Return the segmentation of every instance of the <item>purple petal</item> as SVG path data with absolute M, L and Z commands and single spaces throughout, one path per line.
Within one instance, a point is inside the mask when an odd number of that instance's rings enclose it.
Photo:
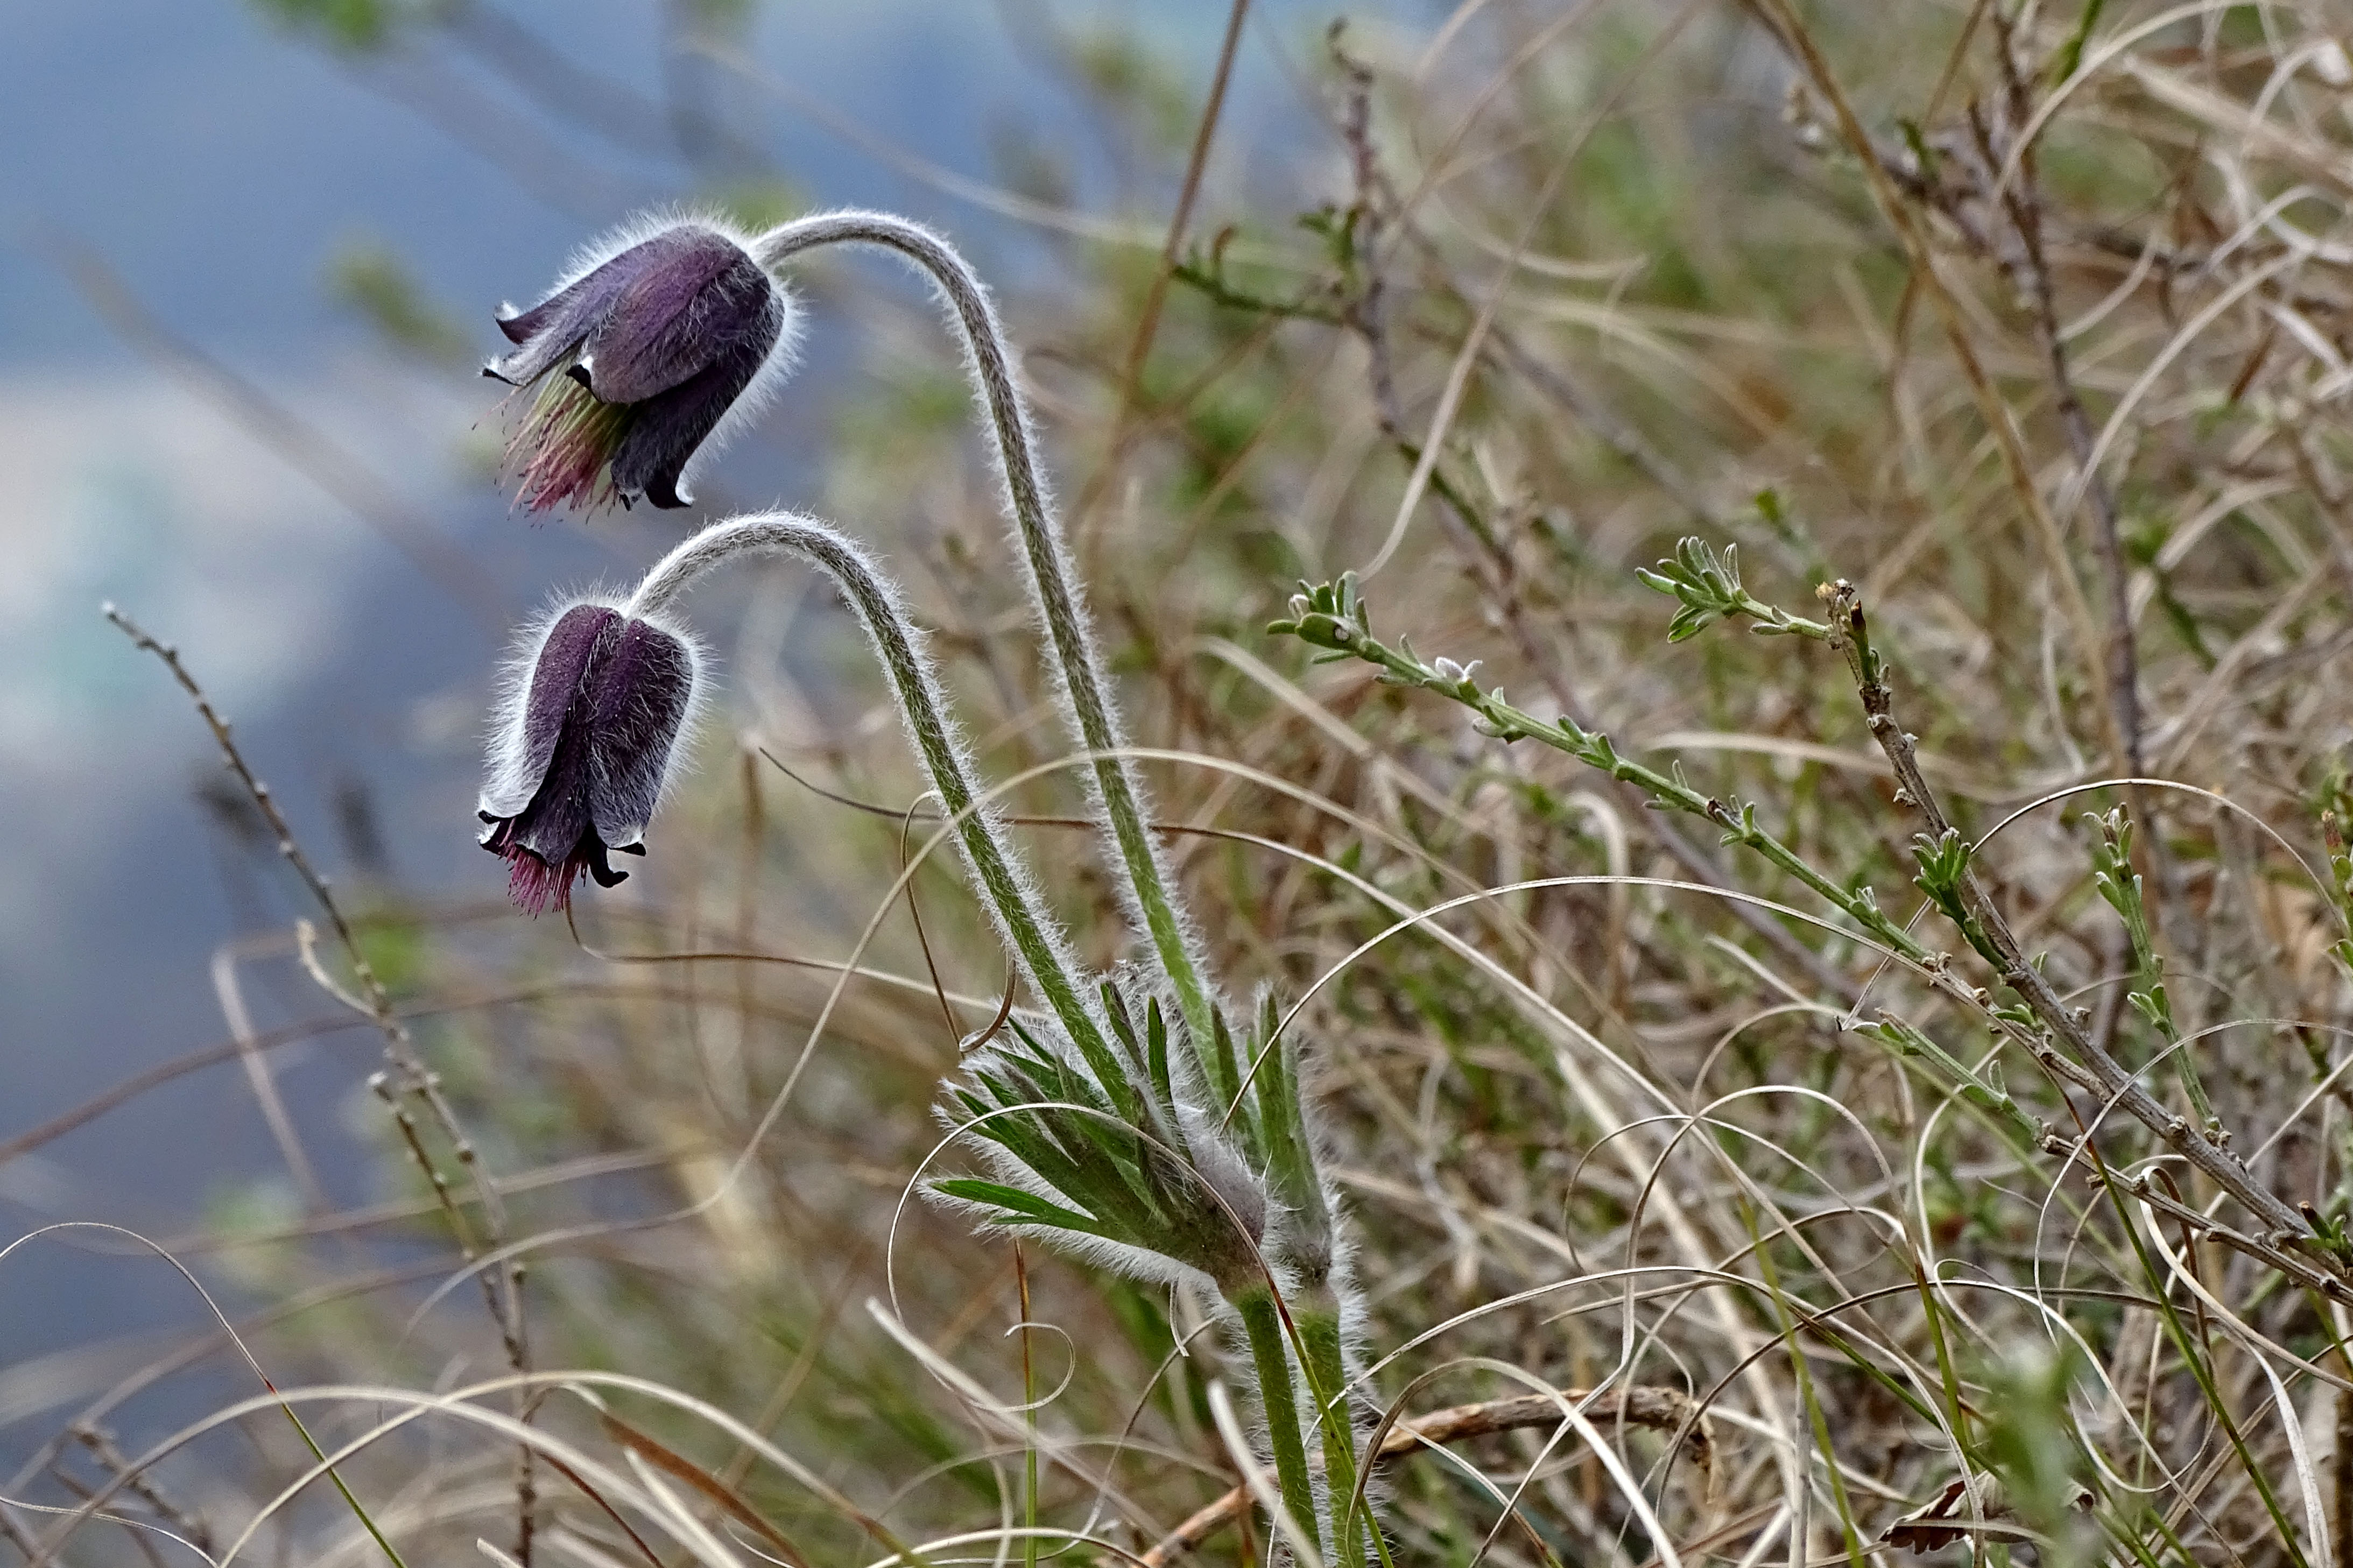
M 638 840 L 659 799 L 662 779 L 693 695 L 694 655 L 678 636 L 600 606 L 578 605 L 560 617 L 542 647 L 521 721 L 536 784 L 527 804 L 510 816 L 483 812 L 490 827 L 482 846 L 510 861 L 510 891 L 519 906 L 534 914 L 568 906 L 573 887 L 584 874 L 607 888 L 626 879 L 607 859 L 611 848 L 643 854 Z
M 548 867 L 559 867 L 578 858 L 585 837 L 591 833 L 589 801 L 592 765 L 590 740 L 583 726 L 567 725 L 561 735 L 548 772 L 528 805 L 516 816 L 496 826 L 485 844 L 512 858 L 518 850 L 528 852 Z
M 765 333 L 737 343 L 719 354 L 704 370 L 680 385 L 642 403 L 614 450 L 610 470 L 613 486 L 623 495 L 644 493 L 657 507 L 675 508 L 689 504 L 677 487 L 686 463 L 758 373 L 782 328 L 781 303 L 770 316 Z
M 494 322 L 511 343 L 520 345 L 543 328 L 566 296 L 567 291 L 563 291 L 528 310 L 503 313 L 513 310 L 511 304 L 501 306 L 501 313 L 494 313 Z
M 645 254 L 661 237 L 620 252 L 530 310 L 514 316 L 499 318 L 497 324 L 510 341 L 521 346 L 516 353 L 489 363 L 484 372 L 517 386 L 533 383 L 581 343 L 609 313 L 615 301 L 650 258 Z
M 678 637 L 643 621 L 629 621 L 597 671 L 586 720 L 594 739 L 589 801 L 591 824 L 603 843 L 618 846 L 633 845 L 653 815 L 670 754 L 692 700 L 694 661 L 691 650 Z
M 550 629 L 534 663 L 522 718 L 529 777 L 543 782 L 553 759 L 564 721 L 603 659 L 598 657 L 600 642 L 608 647 L 622 617 L 614 608 L 583 604 L 567 609 Z
M 624 618 L 609 608 L 581 605 L 565 613 L 552 630 L 535 667 L 523 718 L 527 758 L 538 783 L 528 803 L 510 819 L 497 823 L 485 845 L 512 858 L 526 850 L 547 867 L 559 868 L 576 858 L 584 837 L 590 830 L 590 798 L 595 763 L 590 714 L 595 689 L 619 637 Z
M 638 271 L 586 342 L 585 355 L 592 392 L 609 402 L 637 403 L 675 387 L 707 366 L 715 355 L 758 331 L 769 314 L 776 290 L 765 273 L 733 242 L 710 229 L 682 228 L 670 231 L 645 247 L 662 247 L 662 254 Z

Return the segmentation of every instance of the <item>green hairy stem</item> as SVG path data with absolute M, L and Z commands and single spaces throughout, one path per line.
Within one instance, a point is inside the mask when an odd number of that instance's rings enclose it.
M 1029 410 L 1012 372 L 1007 336 L 983 284 L 961 255 L 940 236 L 908 219 L 879 212 L 846 211 L 808 216 L 772 229 L 753 242 L 754 257 L 772 271 L 803 252 L 840 242 L 871 245 L 893 251 L 927 275 L 955 315 L 966 342 L 968 368 L 988 416 L 1035 606 L 1059 663 L 1065 717 L 1079 742 L 1092 755 L 1092 790 L 1132 885 L 1134 906 L 1176 993 L 1178 1008 L 1207 1072 L 1214 1005 L 1195 938 L 1146 821 L 1122 721 L 1105 693 L 1101 658 L 1077 593 L 1063 531 L 1035 458 L 1036 438 Z
M 1353 1568 L 1362 1568 L 1366 1561 L 1364 1539 L 1366 1520 L 1353 1516 L 1357 1467 L 1355 1429 L 1348 1397 L 1341 1324 L 1335 1303 L 1299 1311 L 1296 1320 L 1304 1352 L 1304 1369 L 1320 1415 L 1332 1532 L 1337 1561 Z
M 662 615 L 691 583 L 727 560 L 749 552 L 782 552 L 806 559 L 831 574 L 864 627 L 892 681 L 906 727 L 944 804 L 967 858 L 1010 945 L 1018 953 L 1038 990 L 1076 1039 L 1101 1048 L 1103 1030 L 1073 977 L 1080 966 L 1050 921 L 1035 905 L 1034 885 L 1016 852 L 1004 843 L 995 816 L 978 804 L 975 767 L 898 595 L 860 548 L 828 524 L 797 514 L 773 511 L 716 523 L 678 547 L 646 574 L 627 611 L 635 617 Z
M 1316 1518 L 1313 1488 L 1305 1447 L 1298 1425 L 1298 1410 L 1292 1368 L 1277 1304 L 1271 1289 L 1261 1285 L 1236 1292 L 1230 1301 L 1241 1317 L 1261 1385 L 1261 1399 L 1276 1467 L 1279 1493 L 1285 1509 L 1302 1530 L 1314 1530 Z

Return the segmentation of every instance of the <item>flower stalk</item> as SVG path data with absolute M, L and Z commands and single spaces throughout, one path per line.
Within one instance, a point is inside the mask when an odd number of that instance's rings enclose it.
M 638 838 L 682 721 L 642 738 L 618 725 L 642 679 L 607 671 L 615 638 L 668 637 L 682 649 L 673 711 L 681 721 L 693 697 L 694 651 L 674 617 L 680 599 L 702 576 L 743 555 L 776 552 L 806 559 L 831 575 L 881 659 L 907 731 L 997 929 L 1052 1016 L 1018 1016 L 967 1059 L 951 1095 L 955 1124 L 989 1165 L 991 1178 L 943 1178 L 931 1190 L 997 1230 L 1036 1232 L 1130 1276 L 1206 1285 L 1233 1310 L 1255 1364 L 1285 1507 L 1311 1532 L 1318 1524 L 1309 1449 L 1321 1441 L 1330 1512 L 1327 1556 L 1357 1568 L 1370 1521 L 1350 1520 L 1359 1460 L 1342 1323 L 1354 1289 L 1339 1262 L 1341 1215 L 1325 1180 L 1301 1089 L 1298 1046 L 1279 1035 L 1271 998 L 1242 1039 L 1231 1028 L 1155 835 L 1050 490 L 1008 338 L 984 284 L 950 244 L 922 226 L 883 213 L 814 214 L 749 239 L 702 220 L 670 222 L 591 259 L 537 309 L 501 320 L 516 350 L 491 372 L 541 392 L 519 440 L 525 502 L 534 509 L 643 496 L 662 506 L 687 500 L 679 479 L 704 440 L 738 423 L 788 357 L 790 300 L 774 276 L 809 249 L 846 242 L 888 248 L 926 276 L 958 323 L 1036 616 L 1050 649 L 1057 706 L 1087 763 L 1089 791 L 1134 926 L 1148 937 L 1156 972 L 1091 977 L 1063 938 L 979 784 L 979 774 L 900 595 L 860 547 L 823 521 L 784 510 L 740 517 L 705 528 L 656 563 L 624 604 L 575 606 L 543 633 L 495 763 L 484 812 L 533 908 L 560 904 L 582 873 L 610 884 L 607 848 L 643 853 Z M 648 784 L 617 805 L 596 794 L 607 757 L 639 761 Z
M 1302 1306 L 1293 1313 L 1301 1342 L 1303 1367 L 1314 1405 L 1323 1443 L 1333 1548 L 1336 1560 L 1354 1568 L 1366 1563 L 1364 1521 L 1354 1515 L 1357 1471 L 1356 1436 L 1338 1303 L 1328 1290 L 1313 1306 Z
M 1077 742 L 1092 755 L 1092 792 L 1130 881 L 1132 911 L 1145 928 L 1176 996 L 1179 1013 L 1208 1069 L 1214 1000 L 1194 934 L 1146 820 L 1143 793 L 1127 756 L 1130 742 L 1107 689 L 1088 616 L 1073 586 L 1075 575 L 1061 525 L 1037 461 L 1035 426 L 1012 370 L 1009 342 L 986 287 L 955 247 L 925 226 L 894 215 L 855 210 L 809 215 L 767 231 L 751 241 L 751 255 L 772 272 L 806 252 L 841 242 L 874 246 L 894 252 L 926 276 L 955 316 L 964 337 L 968 371 L 987 413 L 1033 601 L 1057 659 L 1064 715 Z M 1232 1090 L 1211 1076 L 1212 1088 Z
M 1055 654 L 1064 721 L 1092 759 L 1092 794 L 1127 878 L 1131 914 L 1148 934 L 1190 1040 L 1197 1067 L 1207 1088 L 1240 1123 L 1235 1129 L 1274 1189 L 1282 1212 L 1267 1237 L 1267 1254 L 1312 1307 L 1303 1316 L 1325 1326 L 1324 1363 L 1302 1363 L 1325 1409 L 1322 1422 L 1344 1500 L 1352 1489 L 1355 1463 L 1336 1294 L 1346 1283 L 1333 1277 L 1336 1218 L 1324 1187 L 1300 1093 L 1296 1046 L 1274 1041 L 1271 1016 L 1261 1033 L 1271 1057 L 1255 1070 L 1255 1117 L 1196 934 L 1146 818 L 1143 792 L 1128 757 L 1130 742 L 1111 698 L 1059 516 L 1041 475 L 1034 422 L 1014 374 L 1009 341 L 985 283 L 944 237 L 904 217 L 877 212 L 844 211 L 807 216 L 766 231 L 750 243 L 752 256 L 773 272 L 809 251 L 835 244 L 860 244 L 890 250 L 925 276 L 958 323 L 971 380 L 986 414 L 1035 613 Z M 1276 1413 L 1287 1407 L 1269 1399 L 1270 1430 L 1291 1425 Z M 1362 1562 L 1361 1545 L 1343 1547 L 1343 1562 Z
M 786 553 L 807 561 L 830 574 L 862 626 L 889 677 L 905 725 L 935 788 L 1001 933 L 1057 1017 L 1080 1042 L 1102 1047 L 1103 1029 L 1073 979 L 1081 966 L 1035 896 L 1034 885 L 975 785 L 976 770 L 916 631 L 896 591 L 860 547 L 829 525 L 812 518 L 782 511 L 750 515 L 714 524 L 679 545 L 647 573 L 628 604 L 628 614 L 639 619 L 666 616 L 692 584 L 724 563 L 755 553 Z
M 1230 1302 L 1241 1319 L 1260 1384 L 1261 1398 L 1276 1468 L 1279 1491 L 1285 1510 L 1304 1529 L 1312 1529 L 1316 1516 L 1313 1481 L 1296 1415 L 1298 1402 L 1282 1324 L 1281 1310 L 1271 1289 L 1258 1288 L 1236 1292 Z
M 1001 1180 L 951 1179 L 935 1184 L 941 1195 L 999 1228 L 1043 1230 L 1134 1274 L 1203 1276 L 1239 1316 L 1262 1389 L 1264 1415 L 1287 1508 L 1303 1522 L 1317 1519 L 1307 1457 L 1311 1422 L 1321 1425 L 1333 1540 L 1346 1542 L 1337 1561 L 1362 1563 L 1362 1527 L 1345 1520 L 1355 1489 L 1356 1455 L 1334 1262 L 1334 1208 L 1322 1183 L 1298 1090 L 1297 1047 L 1276 1034 L 1271 997 L 1245 1056 L 1252 1065 L 1246 1100 L 1234 1042 L 1218 1016 L 1198 1061 L 1218 1063 L 1216 1087 L 1203 1080 L 1211 1068 L 1174 1063 L 1157 1002 L 1133 1005 L 1112 983 L 1092 998 L 1080 989 L 1081 965 L 1041 906 L 1032 879 L 982 796 L 977 770 L 900 595 L 860 547 L 821 521 L 773 511 L 712 524 L 657 562 L 617 614 L 634 623 L 673 624 L 683 595 L 706 574 L 747 555 L 784 552 L 826 570 L 860 621 L 892 683 L 903 721 L 1001 933 L 1067 1036 L 1067 1046 L 1018 1019 L 975 1060 L 955 1097 Z M 1274 1280 L 1300 1300 L 1295 1363 Z

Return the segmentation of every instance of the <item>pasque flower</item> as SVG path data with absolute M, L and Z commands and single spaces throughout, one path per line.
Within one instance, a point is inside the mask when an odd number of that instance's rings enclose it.
M 520 503 L 533 510 L 648 499 L 659 508 L 688 504 L 682 476 L 692 459 L 753 411 L 789 361 L 795 313 L 789 296 L 748 253 L 743 241 L 715 222 L 698 218 L 661 223 L 592 247 L 546 300 L 528 310 L 502 310 L 497 321 L 515 351 L 485 365 L 483 374 L 538 392 L 509 446 L 509 463 L 520 474 Z
M 488 774 L 478 814 L 489 826 L 481 845 L 511 862 L 510 889 L 516 904 L 533 915 L 568 905 L 572 888 L 585 872 L 607 888 L 626 879 L 608 863 L 611 851 L 643 855 L 642 835 L 670 777 L 678 740 L 697 701 L 701 658 L 692 639 L 669 627 L 599 603 L 575 603 L 543 624 L 511 674 L 491 742 Z

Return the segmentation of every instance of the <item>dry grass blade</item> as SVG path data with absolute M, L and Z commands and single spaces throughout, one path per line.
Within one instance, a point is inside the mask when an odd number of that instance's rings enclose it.
M 1449 1407 L 1398 1423 L 1380 1441 L 1376 1461 L 1386 1465 L 1424 1450 L 1504 1432 L 1562 1425 L 1561 1401 L 1577 1404 L 1597 1428 L 1607 1429 L 1620 1421 L 1676 1435 L 1693 1461 L 1704 1473 L 1712 1473 L 1715 1458 L 1715 1443 L 1704 1416 L 1688 1396 L 1673 1389 L 1645 1387 L 1594 1394 L 1590 1389 L 1562 1389 L 1557 1395 L 1530 1394 Z M 1255 1496 L 1248 1486 L 1239 1486 L 1198 1510 L 1144 1554 L 1145 1568 L 1162 1568 L 1193 1551 L 1240 1517 Z
M 750 1505 L 741 1493 L 709 1471 L 607 1411 L 599 1411 L 599 1421 L 609 1437 L 663 1473 L 682 1481 L 762 1540 L 795 1568 L 807 1568 L 809 1559 L 785 1534 Z

